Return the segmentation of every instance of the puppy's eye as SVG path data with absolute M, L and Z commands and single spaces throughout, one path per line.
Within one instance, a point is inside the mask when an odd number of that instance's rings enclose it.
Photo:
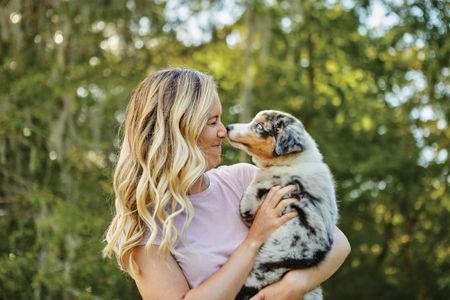
M 258 131 L 264 131 L 264 128 L 262 124 L 261 123 L 257 123 L 255 126 L 255 129 Z

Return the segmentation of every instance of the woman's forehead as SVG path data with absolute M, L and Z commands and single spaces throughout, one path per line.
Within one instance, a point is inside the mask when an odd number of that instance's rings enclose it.
M 210 116 L 220 115 L 222 110 L 222 108 L 219 96 L 216 94 L 214 97 L 213 104 L 211 109 Z

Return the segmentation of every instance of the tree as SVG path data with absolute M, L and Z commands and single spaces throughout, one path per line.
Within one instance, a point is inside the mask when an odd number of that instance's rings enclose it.
M 269 108 L 288 111 L 300 118 L 317 142 L 336 179 L 341 218 L 339 227 L 347 234 L 352 246 L 352 253 L 343 266 L 324 286 L 326 297 L 334 299 L 445 299 L 449 292 L 450 278 L 446 272 L 449 267 L 448 234 L 450 204 L 449 193 L 449 79 L 448 9 L 444 1 L 358 1 L 342 3 L 338 1 L 153 1 L 50 1 L 11 0 L 0 4 L 0 228 L 0 292 L 1 299 L 134 299 L 139 296 L 132 280 L 117 269 L 115 262 L 102 260 L 103 235 L 112 213 L 111 172 L 116 161 L 120 130 L 126 105 L 134 87 L 148 72 L 174 65 L 190 66 L 215 76 L 224 109 L 224 123 L 237 122 L 242 111 L 246 120 L 259 110 Z M 372 11 L 381 7 L 391 24 L 371 28 L 369 20 Z M 225 145 L 223 163 L 233 163 L 239 161 L 239 152 Z M 207 19 L 199 24 L 200 38 L 194 40 L 185 24 Z M 218 15 L 228 10 L 233 18 L 222 24 Z

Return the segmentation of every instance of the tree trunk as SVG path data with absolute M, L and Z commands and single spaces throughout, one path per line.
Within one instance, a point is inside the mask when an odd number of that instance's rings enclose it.
M 245 18 L 245 22 L 247 30 L 247 36 L 245 45 L 244 68 L 245 72 L 244 83 L 241 93 L 240 100 L 240 105 L 241 111 L 240 118 L 240 122 L 245 122 L 249 121 L 250 117 L 250 111 L 249 106 L 254 77 L 253 64 L 253 58 L 252 53 L 253 41 L 255 33 L 256 28 L 255 15 L 252 8 L 253 7 L 252 2 L 248 6 Z
M 245 23 L 247 30 L 247 36 L 245 45 L 244 68 L 245 72 L 244 83 L 241 93 L 240 99 L 240 103 L 241 112 L 239 122 L 248 122 L 250 119 L 250 103 L 251 93 L 253 86 L 254 76 L 255 72 L 253 70 L 253 60 L 252 51 L 254 35 L 255 35 L 256 25 L 255 19 L 256 19 L 253 8 L 253 0 L 248 5 L 245 18 Z M 245 161 L 247 155 L 243 152 L 240 152 L 239 157 L 239 161 Z

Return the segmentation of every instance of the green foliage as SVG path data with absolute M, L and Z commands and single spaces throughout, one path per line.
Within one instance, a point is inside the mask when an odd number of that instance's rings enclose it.
M 450 137 L 449 65 L 450 45 L 448 37 L 449 11 L 445 1 L 346 1 L 344 6 L 340 1 L 236 1 L 231 8 L 222 1 L 123 1 L 51 1 L 12 0 L 0 3 L 0 270 L 0 299 L 137 299 L 139 295 L 132 280 L 118 270 L 115 262 L 102 259 L 103 236 L 112 215 L 113 199 L 111 173 L 117 158 L 118 133 L 132 89 L 150 72 L 170 66 L 188 66 L 211 74 L 215 77 L 224 109 L 224 123 L 239 121 L 239 112 L 249 111 L 250 115 L 267 108 L 286 110 L 299 117 L 318 143 L 335 176 L 341 216 L 339 226 L 350 240 L 353 252 L 338 272 L 324 285 L 327 299 L 447 299 L 450 291 L 450 235 L 449 161 Z M 187 41 L 185 16 L 173 17 L 181 5 L 195 17 L 205 13 L 210 19 L 202 28 L 206 38 L 198 41 Z M 386 20 L 393 17 L 389 25 L 371 27 L 366 17 L 379 5 L 386 7 Z M 223 164 L 238 162 L 239 154 L 225 144 Z M 229 9 L 234 19 L 222 26 L 216 13 Z

